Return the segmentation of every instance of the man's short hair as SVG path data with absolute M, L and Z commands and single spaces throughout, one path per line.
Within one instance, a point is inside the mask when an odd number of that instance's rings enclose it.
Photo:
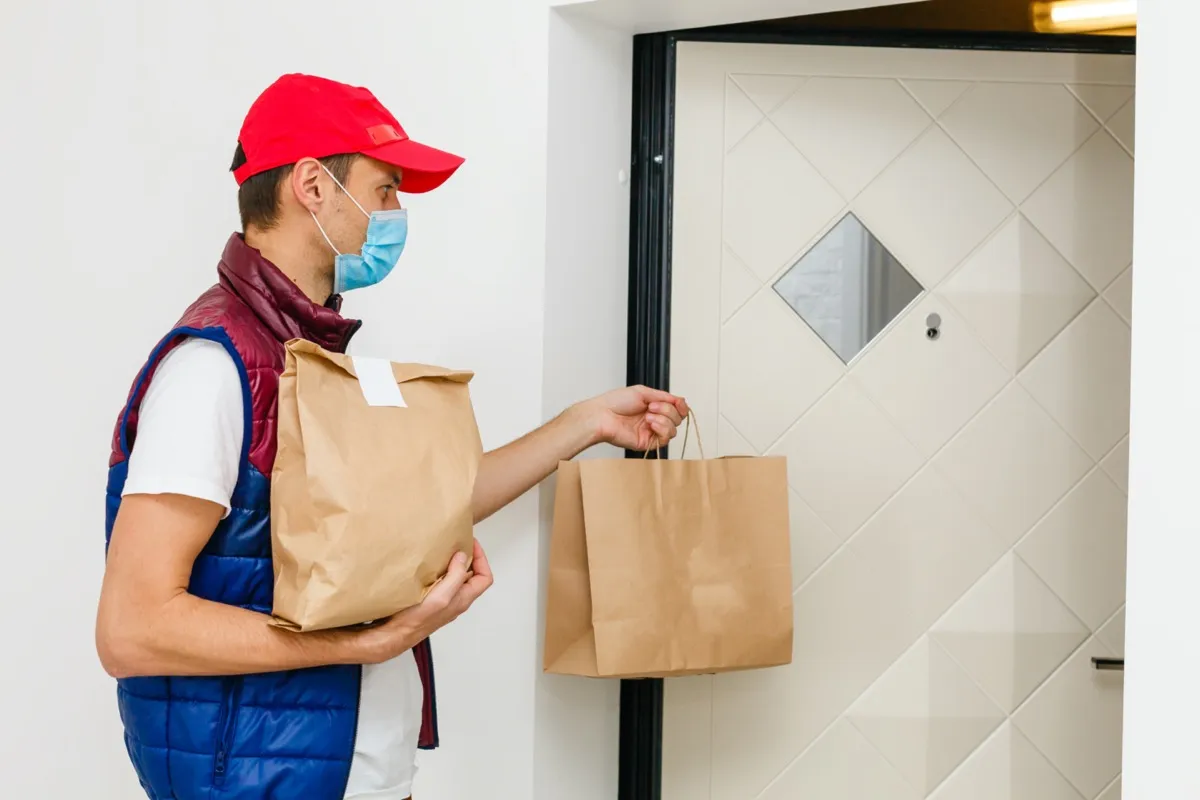
M 289 177 L 294 165 L 286 165 L 251 176 L 239 186 L 238 203 L 243 232 L 252 226 L 261 230 L 272 229 L 278 222 L 280 210 L 279 191 L 285 179 Z M 359 155 L 353 153 L 330 156 L 319 160 L 339 182 L 345 183 L 351 167 Z M 236 170 L 247 161 L 246 156 L 239 142 L 236 149 L 230 171 Z

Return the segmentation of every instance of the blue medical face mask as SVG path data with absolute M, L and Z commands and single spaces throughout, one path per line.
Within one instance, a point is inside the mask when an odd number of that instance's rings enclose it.
M 401 209 L 366 212 L 326 167 L 326 171 L 342 191 L 369 220 L 365 239 L 360 254 L 342 254 L 335 247 L 314 214 L 310 212 L 322 235 L 336 255 L 334 265 L 334 294 L 341 294 L 350 290 L 372 286 L 384 280 L 396 265 L 405 247 L 408 228 L 407 210 Z

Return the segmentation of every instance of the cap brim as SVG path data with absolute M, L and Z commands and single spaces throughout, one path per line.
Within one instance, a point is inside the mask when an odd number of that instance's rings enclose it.
M 401 172 L 400 192 L 412 194 L 428 192 L 441 186 L 466 161 L 462 157 L 410 140 L 393 141 L 366 151 L 362 154 L 399 168 Z

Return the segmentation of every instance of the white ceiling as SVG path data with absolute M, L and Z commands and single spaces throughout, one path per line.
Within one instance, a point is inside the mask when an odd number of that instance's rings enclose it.
M 550 6 L 571 7 L 569 11 L 638 33 L 689 28 L 813 14 L 911 2 L 921 0 L 550 0 Z

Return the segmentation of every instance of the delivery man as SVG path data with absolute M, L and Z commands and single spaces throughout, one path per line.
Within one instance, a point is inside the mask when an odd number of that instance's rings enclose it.
M 107 495 L 107 561 L 95 632 L 100 660 L 116 681 L 127 749 L 143 788 L 153 800 L 341 800 L 403 800 L 410 796 L 416 750 L 438 745 L 430 635 L 466 611 L 493 582 L 487 559 L 476 542 L 471 573 L 461 553 L 422 603 L 372 628 L 296 634 L 268 626 L 273 591 L 268 484 L 276 449 L 276 400 L 286 341 L 300 337 L 342 352 L 361 323 L 339 315 L 341 293 L 377 284 L 391 272 L 406 245 L 407 218 L 398 194 L 433 191 L 453 174 L 464 159 L 415 142 L 368 90 L 295 73 L 282 77 L 255 100 L 241 128 L 233 166 L 244 233 L 230 236 L 217 267 L 218 283 L 195 302 L 155 348 L 135 380 L 113 436 Z M 642 387 L 629 387 L 575 405 L 547 425 L 483 457 L 473 495 L 474 520 L 483 520 L 543 480 L 562 461 L 601 441 L 639 451 L 672 438 L 688 408 L 681 398 Z

